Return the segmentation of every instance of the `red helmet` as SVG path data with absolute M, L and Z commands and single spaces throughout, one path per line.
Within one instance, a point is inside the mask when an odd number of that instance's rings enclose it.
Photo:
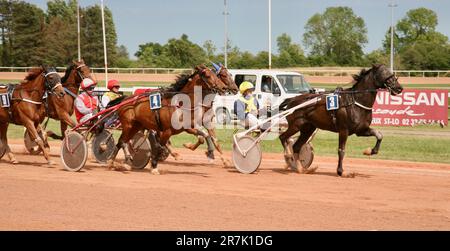
M 113 80 L 109 80 L 107 86 L 108 89 L 111 90 L 115 87 L 120 87 L 120 84 L 118 80 L 112 79 Z
M 93 80 L 89 78 L 85 78 L 81 83 L 81 89 L 85 90 L 92 86 L 95 86 L 97 83 Z

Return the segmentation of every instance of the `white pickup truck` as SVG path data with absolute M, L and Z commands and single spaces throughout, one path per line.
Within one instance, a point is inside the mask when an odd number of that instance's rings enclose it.
M 286 99 L 307 93 L 310 93 L 313 89 L 305 80 L 302 74 L 294 72 L 290 72 L 273 70 L 228 70 L 232 75 L 235 82 L 239 87 L 242 82 L 248 81 L 254 84 L 255 88 L 253 94 L 257 99 L 260 105 L 260 108 L 267 108 L 270 106 L 273 111 Z M 214 98 L 213 108 L 216 114 L 216 122 L 219 124 L 228 124 L 236 117 L 234 111 L 234 103 L 238 98 L 240 94 L 235 95 L 217 95 L 215 99 Z

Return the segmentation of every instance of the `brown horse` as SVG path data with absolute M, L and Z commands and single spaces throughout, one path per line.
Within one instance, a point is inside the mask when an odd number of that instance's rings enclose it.
M 60 124 L 61 132 L 61 136 L 59 136 L 50 131 L 48 132 L 48 136 L 54 139 L 58 139 L 62 140 L 65 136 L 65 132 L 68 125 L 73 127 L 77 124 L 70 118 L 74 112 L 74 102 L 79 92 L 79 88 L 81 83 L 83 79 L 87 78 L 91 78 L 91 72 L 89 67 L 85 63 L 83 59 L 80 62 L 73 61 L 71 65 L 66 69 L 65 74 L 61 79 L 63 87 L 66 93 L 63 100 L 57 98 L 53 96 L 49 97 L 48 117 L 57 120 L 62 117 L 58 115 L 57 112 L 62 107 L 66 114 L 69 118 L 61 120 Z M 66 122 L 70 120 L 70 123 Z
M 6 148 L 6 153 L 10 159 L 11 163 L 18 163 L 11 151 L 8 145 L 7 136 L 7 129 L 10 123 L 25 126 L 30 134 L 32 140 L 36 142 L 42 150 L 48 163 L 52 164 L 49 157 L 49 147 L 43 136 L 43 131 L 40 127 L 40 124 L 44 119 L 46 115 L 45 108 L 46 96 L 50 97 L 54 96 L 58 99 L 63 100 L 65 94 L 61 82 L 61 78 L 54 68 L 41 67 L 31 69 L 25 79 L 20 84 L 13 87 L 11 98 L 11 104 L 9 108 L 0 108 L 0 135 L 2 146 Z M 57 109 L 56 112 L 61 119 L 67 119 L 64 109 Z
M 354 174 L 344 174 L 342 164 L 345 153 L 346 142 L 349 135 L 355 134 L 362 137 L 375 136 L 377 140 L 375 147 L 368 154 L 373 155 L 378 153 L 382 139 L 382 134 L 376 130 L 370 127 L 372 120 L 372 107 L 375 101 L 378 89 L 388 89 L 393 96 L 401 93 L 403 89 L 394 74 L 384 65 L 374 65 L 370 70 L 362 70 L 359 75 L 353 76 L 356 83 L 350 89 L 337 89 L 334 94 L 339 96 L 338 102 L 339 106 L 337 110 L 328 111 L 326 107 L 326 94 L 307 94 L 286 100 L 280 106 L 280 110 L 292 108 L 309 100 L 317 99 L 313 104 L 301 109 L 298 109 L 286 118 L 289 126 L 286 132 L 280 135 L 281 144 L 284 146 L 286 162 L 290 164 L 292 169 L 297 169 L 297 161 L 300 150 L 317 128 L 325 130 L 339 133 L 339 145 L 338 154 L 339 158 L 337 170 L 337 175 L 345 177 L 354 177 Z M 288 145 L 288 138 L 300 131 L 300 136 L 293 146 L 293 154 Z
M 165 89 L 160 89 L 161 97 L 161 108 L 158 110 L 150 110 L 149 98 L 143 98 L 133 104 L 122 106 L 118 111 L 119 119 L 122 126 L 122 133 L 118 141 L 116 150 L 112 156 L 113 156 L 109 163 L 110 167 L 114 166 L 114 161 L 119 149 L 123 148 L 126 156 L 126 162 L 131 159 L 127 145 L 131 138 L 139 131 L 145 129 L 158 132 L 157 137 L 149 137 L 152 145 L 152 157 L 151 164 L 152 168 L 152 173 L 159 174 L 157 167 L 158 160 L 161 153 L 162 146 L 166 145 L 170 137 L 185 131 L 195 135 L 199 135 L 197 116 L 198 111 L 202 109 L 203 101 L 206 96 L 217 92 L 223 93 L 226 87 L 211 70 L 202 65 L 195 68 L 195 72 L 189 76 L 180 76 L 174 85 Z M 202 90 L 201 95 L 201 100 L 197 100 L 193 97 L 199 94 L 194 92 L 194 88 L 199 88 Z M 190 108 L 180 107 L 179 104 L 183 102 L 190 102 Z M 177 126 L 175 127 L 173 123 L 181 122 L 184 123 L 188 122 L 189 126 Z M 185 100 L 180 101 L 178 94 L 184 94 Z M 190 121 L 183 119 L 186 116 L 190 116 Z M 200 120 L 203 118 L 203 114 L 199 114 Z
M 224 157 L 222 149 L 217 139 L 216 134 L 215 128 L 211 122 L 213 121 L 215 114 L 207 112 L 212 108 L 212 104 L 211 106 L 204 106 L 204 110 L 203 113 L 209 115 L 207 118 L 205 116 L 204 120 L 209 122 L 209 126 L 207 128 L 206 140 L 208 144 L 208 150 L 206 153 L 207 157 L 214 160 L 214 148 L 218 151 L 224 167 L 231 166 L 230 162 Z M 221 64 L 217 65 L 218 64 L 213 63 L 214 70 L 219 78 L 227 87 L 227 91 L 234 95 L 238 93 L 239 91 L 238 87 L 234 81 L 232 75 L 229 73 L 227 68 Z M 199 146 L 205 142 L 205 137 L 199 135 L 198 140 L 195 144 L 189 143 L 182 144 L 183 146 L 193 151 L 197 149 Z M 212 145 L 214 145 L 213 149 Z

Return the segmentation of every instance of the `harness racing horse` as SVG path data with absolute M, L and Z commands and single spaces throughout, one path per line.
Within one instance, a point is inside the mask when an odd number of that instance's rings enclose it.
M 71 65 L 66 69 L 65 74 L 61 79 L 64 90 L 67 95 L 64 96 L 64 101 L 62 105 L 60 101 L 53 96 L 49 97 L 49 102 L 48 117 L 57 120 L 61 117 L 56 112 L 63 104 L 63 108 L 66 112 L 69 117 L 73 115 L 74 111 L 74 102 L 78 95 L 81 82 L 86 78 L 91 78 L 91 72 L 89 67 L 85 63 L 83 59 L 80 62 L 73 61 Z M 58 139 L 60 140 L 64 139 L 66 130 L 68 125 L 73 127 L 77 124 L 69 118 L 70 119 L 61 120 L 60 124 L 61 132 L 61 136 L 57 135 L 51 131 L 47 132 L 48 136 L 54 139 Z M 68 120 L 71 123 L 67 123 Z
M 215 114 L 207 112 L 212 108 L 212 103 L 211 106 L 204 106 L 203 114 L 209 115 L 209 117 L 203 119 L 209 122 L 210 126 L 207 127 L 206 142 L 212 142 L 215 148 L 219 153 L 224 167 L 228 167 L 232 165 L 228 160 L 224 158 L 222 149 L 217 139 L 216 134 L 215 128 L 211 123 L 214 118 Z M 214 70 L 219 78 L 227 87 L 227 91 L 235 95 L 239 92 L 238 88 L 227 68 L 221 64 L 217 64 L 213 63 Z M 194 151 L 202 144 L 205 142 L 205 137 L 199 135 L 198 140 L 195 144 L 187 143 L 183 144 L 184 147 Z M 214 150 L 209 148 L 211 147 L 208 144 L 208 150 L 206 154 L 209 159 L 214 159 Z
M 297 110 L 293 113 L 287 116 L 288 126 L 288 130 L 278 136 L 285 150 L 285 158 L 290 167 L 297 170 L 299 153 L 302 147 L 309 139 L 316 129 L 321 129 L 339 133 L 339 143 L 338 154 L 339 158 L 337 170 L 337 174 L 342 177 L 354 177 L 354 174 L 345 174 L 342 165 L 345 152 L 346 141 L 349 135 L 355 134 L 362 137 L 375 136 L 377 140 L 376 144 L 373 149 L 364 153 L 368 155 L 374 155 L 378 153 L 383 136 L 380 132 L 370 127 L 372 120 L 372 108 L 375 101 L 378 89 L 387 89 L 391 95 L 397 95 L 401 93 L 403 89 L 394 74 L 384 65 L 373 65 L 372 69 L 367 70 L 363 69 L 360 74 L 352 76 L 356 82 L 350 89 L 337 89 L 334 94 L 338 96 L 338 108 L 334 110 L 328 111 L 326 102 L 328 98 L 321 94 L 306 94 L 289 99 L 283 102 L 280 106 L 280 110 L 285 109 L 287 110 L 310 100 L 317 99 L 313 104 Z M 300 131 L 300 136 L 293 146 L 293 153 L 288 145 L 288 141 L 290 137 Z M 301 170 L 306 172 L 309 170 Z
M 63 100 L 65 93 L 61 83 L 61 78 L 54 68 L 48 68 L 43 66 L 31 69 L 25 79 L 18 85 L 8 87 L 11 91 L 11 98 L 10 107 L 0 107 L 0 140 L 1 138 L 0 151 L 7 154 L 11 163 L 16 164 L 18 163 L 11 151 L 7 139 L 7 130 L 10 123 L 25 126 L 30 134 L 32 140 L 34 140 L 42 150 L 45 158 L 49 164 L 52 164 L 49 157 L 49 145 L 44 139 L 43 131 L 40 126 L 46 115 L 45 107 L 48 97 L 56 96 L 56 99 Z M 61 107 L 57 107 L 55 113 L 63 120 L 70 119 Z M 69 123 L 70 121 L 65 121 Z
M 120 107 L 118 111 L 119 119 L 122 126 L 122 133 L 118 141 L 116 149 L 109 162 L 109 166 L 112 168 L 119 149 L 123 148 L 125 153 L 126 163 L 131 159 L 128 149 L 130 139 L 139 131 L 144 129 L 157 132 L 156 136 L 150 132 L 149 138 L 151 145 L 151 165 L 153 174 L 159 174 L 157 167 L 158 160 L 162 150 L 162 146 L 166 145 L 170 137 L 185 131 L 191 134 L 200 135 L 202 131 L 197 129 L 201 126 L 203 114 L 195 111 L 202 110 L 204 98 L 217 92 L 223 93 L 226 87 L 211 70 L 202 65 L 195 68 L 195 72 L 191 75 L 183 75 L 178 78 L 175 84 L 170 87 L 158 90 L 161 95 L 161 108 L 156 110 L 151 110 L 148 96 L 153 93 L 146 93 L 143 98 L 134 103 Z M 196 100 L 198 94 L 193 91 L 198 88 L 201 89 L 201 100 Z M 190 108 L 186 108 L 184 102 L 190 103 Z M 185 94 L 180 96 L 176 94 Z M 189 125 L 186 127 L 186 121 Z M 182 106 L 178 105 L 183 102 Z M 180 102 L 179 98 L 183 99 Z

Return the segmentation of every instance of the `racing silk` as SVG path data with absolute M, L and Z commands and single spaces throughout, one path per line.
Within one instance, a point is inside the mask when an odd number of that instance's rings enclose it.
M 122 96 L 121 94 L 112 92 L 110 91 L 111 92 L 106 92 L 102 97 L 102 106 L 104 109 L 108 106 L 109 102 L 110 102 Z
M 77 97 L 75 101 L 75 113 L 77 121 L 80 122 L 84 116 L 88 115 L 92 115 L 97 108 L 98 106 L 98 101 L 97 97 L 91 96 L 84 92 Z
M 259 104 L 257 100 L 252 96 L 248 99 L 242 96 L 239 99 L 235 101 L 234 108 L 236 114 L 239 120 L 245 120 L 248 114 L 252 114 L 257 112 L 259 109 Z

